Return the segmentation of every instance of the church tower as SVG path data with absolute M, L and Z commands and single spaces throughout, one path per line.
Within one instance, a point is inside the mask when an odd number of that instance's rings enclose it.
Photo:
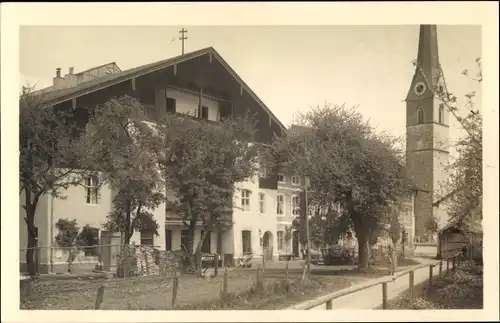
M 421 25 L 420 29 L 417 60 L 415 64 L 416 68 L 406 100 L 406 148 L 408 172 L 409 177 L 418 189 L 414 202 L 415 228 L 415 236 L 422 238 L 427 232 L 426 228 L 427 224 L 434 216 L 441 226 L 446 220 L 446 215 L 443 210 L 433 206 L 433 202 L 439 198 L 440 191 L 444 188 L 442 183 L 448 179 L 446 168 L 449 157 L 449 112 L 438 97 L 438 92 L 446 91 L 444 79 L 439 60 L 436 25 Z

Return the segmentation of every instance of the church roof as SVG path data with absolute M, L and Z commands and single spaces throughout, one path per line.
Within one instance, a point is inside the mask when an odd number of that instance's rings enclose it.
M 421 69 L 421 71 L 426 79 L 427 84 L 430 88 L 434 88 L 439 80 L 441 68 L 440 68 L 438 48 L 437 35 L 437 29 L 436 25 L 421 25 L 420 27 L 417 63 L 417 68 Z

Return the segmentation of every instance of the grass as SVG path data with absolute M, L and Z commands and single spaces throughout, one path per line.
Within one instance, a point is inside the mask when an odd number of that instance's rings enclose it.
M 411 299 L 408 295 L 404 295 L 393 300 L 388 303 L 388 309 L 483 309 L 483 277 L 482 266 L 472 262 L 466 262 L 458 267 L 456 271 L 434 282 L 432 286 L 428 286 L 428 282 L 415 286 L 414 293 L 421 296 Z
M 191 276 L 180 276 L 175 309 L 278 309 L 287 307 L 300 302 L 345 288 L 368 279 L 376 278 L 387 274 L 386 268 L 377 266 L 368 270 L 360 271 L 352 267 L 312 266 L 312 281 L 303 285 L 296 283 L 302 274 L 301 263 L 290 263 L 289 280 L 285 282 L 284 263 L 276 263 L 266 267 L 263 277 L 265 290 L 255 289 L 256 269 L 233 269 L 228 271 L 228 294 L 224 302 L 220 302 L 220 291 L 223 272 L 219 271 L 219 276 L 214 278 L 195 278 Z M 21 309 L 84 310 L 93 309 L 97 288 L 102 285 L 105 287 L 104 300 L 101 306 L 101 310 L 171 310 L 173 280 L 169 277 L 148 277 L 79 279 L 73 278 L 60 279 L 47 277 L 34 284 L 31 295 L 21 299 Z
M 34 284 L 31 295 L 21 298 L 21 309 L 83 310 L 93 309 L 97 288 L 101 285 L 105 286 L 104 299 L 101 310 L 164 310 L 171 309 L 173 280 L 168 277 L 133 277 L 122 279 L 96 279 L 92 280 L 74 279 L 44 279 Z M 301 274 L 290 272 L 289 277 L 289 283 L 282 283 L 284 275 L 280 275 L 276 272 L 265 273 L 263 278 L 266 289 L 265 293 L 256 297 L 249 297 L 257 294 L 252 289 L 256 280 L 256 270 L 232 270 L 228 272 L 228 294 L 242 300 L 231 305 L 221 305 L 217 307 L 242 308 L 269 308 L 280 304 L 291 305 L 289 295 L 281 292 L 279 286 L 289 289 L 285 286 L 290 284 L 290 290 L 298 291 L 294 282 Z M 208 309 L 213 307 L 213 303 L 219 301 L 219 296 L 222 277 L 222 272 L 218 277 L 197 279 L 191 276 L 181 276 L 179 280 L 178 296 L 176 300 L 176 309 L 184 309 L 189 308 Z M 299 291 L 296 300 L 300 301 L 319 292 L 328 292 L 350 286 L 351 283 L 363 280 L 362 276 L 352 272 L 352 276 L 344 275 L 321 275 L 313 280 L 311 284 L 304 287 Z M 275 304 L 270 307 L 269 303 Z M 248 305 L 249 300 L 252 304 Z

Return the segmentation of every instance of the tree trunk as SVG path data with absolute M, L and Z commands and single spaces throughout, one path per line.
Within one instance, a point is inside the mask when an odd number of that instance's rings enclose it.
M 73 273 L 73 266 L 72 266 L 75 256 L 74 249 L 72 245 L 69 250 L 68 261 L 68 273 Z
M 31 220 L 27 219 L 28 231 L 28 241 L 26 255 L 26 260 L 27 268 L 29 275 L 33 276 L 36 275 L 36 266 L 34 257 L 35 253 L 36 244 L 36 240 L 35 236 L 30 232 L 34 231 L 34 220 L 32 217 Z
M 194 255 L 196 267 L 195 266 L 196 270 L 197 277 L 201 277 L 202 270 L 201 251 L 203 244 L 208 234 L 208 232 L 205 227 L 205 229 L 203 231 L 201 238 L 198 244 L 197 245 Z
M 194 257 L 193 251 L 194 245 L 194 239 L 196 226 L 195 228 L 196 221 L 195 220 L 191 220 L 189 224 L 188 230 L 188 234 L 187 238 L 186 245 L 182 246 L 186 249 L 184 251 L 188 254 L 189 264 L 190 268 L 196 269 L 196 263 Z
M 356 234 L 358 242 L 358 268 L 361 269 L 367 269 L 369 266 L 369 258 L 370 254 L 369 247 L 369 242 L 364 232 L 356 232 Z
M 26 215 L 25 220 L 27 227 L 28 239 L 26 255 L 26 262 L 28 274 L 32 276 L 36 274 L 36 266 L 34 257 L 35 253 L 36 244 L 35 227 L 34 222 L 36 207 L 36 198 L 34 202 L 35 204 L 33 206 L 32 200 L 32 194 L 30 190 L 26 188 L 25 193 L 25 204 L 24 206 Z
M 131 212 L 130 203 L 128 203 L 126 211 L 126 215 L 124 233 L 124 239 L 123 243 L 124 245 L 128 245 L 130 244 L 131 234 L 130 225 L 131 227 L 130 219 L 131 221 Z

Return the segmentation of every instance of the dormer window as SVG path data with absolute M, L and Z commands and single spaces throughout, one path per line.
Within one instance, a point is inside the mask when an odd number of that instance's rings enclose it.
M 417 110 L 417 122 L 418 124 L 422 124 L 424 121 L 424 112 L 422 107 L 418 107 Z

